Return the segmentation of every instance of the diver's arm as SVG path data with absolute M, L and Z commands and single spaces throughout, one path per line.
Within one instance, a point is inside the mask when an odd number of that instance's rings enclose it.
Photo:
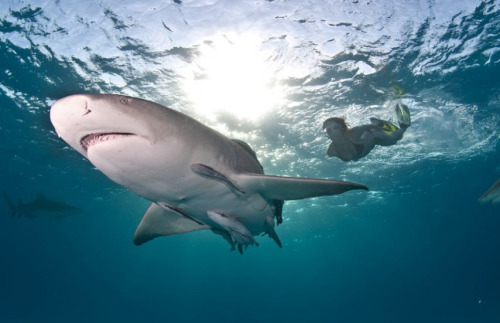
M 357 160 L 358 153 L 355 146 L 351 142 L 347 140 L 342 136 L 335 136 L 332 140 L 327 151 L 327 155 L 330 157 L 339 157 L 342 161 L 347 162 L 353 160 Z

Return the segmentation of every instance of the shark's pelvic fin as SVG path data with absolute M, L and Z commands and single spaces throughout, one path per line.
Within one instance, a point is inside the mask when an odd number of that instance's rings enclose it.
M 279 238 L 274 229 L 273 230 L 268 232 L 268 234 L 276 243 L 280 248 L 282 248 L 282 244 Z
M 266 231 L 264 234 L 268 234 L 270 238 L 272 238 L 280 248 L 282 248 L 282 244 L 278 236 L 275 231 L 274 226 L 274 220 L 273 218 L 268 216 L 266 219 L 267 230 Z
M 238 249 L 242 254 L 242 246 L 254 245 L 258 246 L 257 241 L 253 237 L 249 230 L 239 221 L 235 217 L 218 212 L 209 210 L 207 214 L 209 218 L 220 226 L 229 233 L 234 242 L 238 245 Z
M 205 229 L 210 229 L 210 227 L 204 224 L 201 224 L 192 220 L 184 215 L 172 209 L 165 208 L 154 203 L 153 202 L 146 212 L 135 232 L 133 239 L 134 244 L 139 245 L 160 236 L 165 236 Z
M 319 179 L 299 178 L 285 177 L 265 175 L 255 174 L 239 174 L 235 176 L 236 181 L 240 187 L 247 192 L 258 192 L 264 197 L 269 199 L 284 200 L 294 200 L 320 196 L 324 196 L 340 194 L 350 190 L 360 189 L 369 190 L 366 186 L 356 183 L 343 181 Z
M 249 144 L 241 140 L 235 139 L 231 139 L 231 141 L 235 143 L 245 150 L 246 152 L 250 154 L 253 159 L 258 163 L 263 173 L 263 168 L 259 161 L 255 152 L 250 146 Z
M 237 191 L 242 194 L 246 194 L 245 193 L 239 186 L 226 176 L 209 166 L 202 164 L 192 164 L 191 166 L 191 170 L 195 173 L 201 176 L 213 179 L 224 183 L 233 189 Z

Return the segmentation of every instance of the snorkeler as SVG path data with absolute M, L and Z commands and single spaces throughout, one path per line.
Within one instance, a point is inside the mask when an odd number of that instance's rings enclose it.
M 344 161 L 356 161 L 365 156 L 377 145 L 386 146 L 393 145 L 402 138 L 404 133 L 411 123 L 410 113 L 408 108 L 405 104 L 397 103 L 395 110 L 400 128 L 390 122 L 374 118 L 370 118 L 371 124 L 348 128 L 344 119 L 335 117 L 327 119 L 323 124 L 323 128 L 332 142 L 327 151 L 328 157 L 337 157 Z

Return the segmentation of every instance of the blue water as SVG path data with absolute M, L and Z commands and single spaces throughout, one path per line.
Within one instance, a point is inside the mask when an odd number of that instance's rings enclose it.
M 10 218 L 7 203 L 0 201 L 0 323 L 128 322 L 500 322 L 500 205 L 478 204 L 478 199 L 500 176 L 500 3 L 496 1 L 259 1 L 99 1 L 6 1 L 0 3 L 0 185 L 14 201 L 32 202 L 38 193 L 82 208 L 84 212 L 59 219 Z M 261 246 L 248 248 L 244 255 L 229 251 L 229 245 L 211 232 L 198 232 L 157 239 L 139 247 L 132 245 L 132 235 L 149 203 L 114 183 L 55 135 L 48 113 L 53 101 L 71 94 L 93 92 L 131 95 L 162 103 L 189 115 L 231 137 L 245 140 L 254 148 L 268 174 L 350 180 L 367 185 L 371 190 L 285 203 L 283 224 L 276 229 L 284 246 L 281 250 L 268 237 L 256 237 Z M 377 147 L 361 161 L 347 163 L 325 156 L 329 141 L 320 129 L 324 119 L 343 115 L 351 126 L 368 123 L 371 116 L 395 121 L 392 108 L 397 101 L 410 107 L 413 124 L 395 147 Z

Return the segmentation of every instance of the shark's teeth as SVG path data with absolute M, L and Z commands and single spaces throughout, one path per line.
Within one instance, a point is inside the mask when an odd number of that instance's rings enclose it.
M 95 134 L 90 134 L 83 137 L 80 141 L 81 145 L 86 151 L 89 147 L 98 143 L 122 137 L 134 135 L 135 134 L 129 133 L 93 133 Z

